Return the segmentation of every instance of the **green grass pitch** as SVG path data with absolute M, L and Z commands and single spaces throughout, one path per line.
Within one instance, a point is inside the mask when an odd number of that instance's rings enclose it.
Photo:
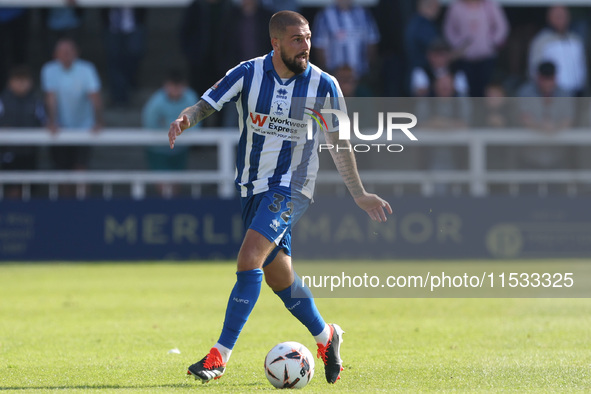
M 216 262 L 188 264 L 0 264 L 0 390 L 45 392 L 57 389 L 84 392 L 96 390 L 156 392 L 189 391 L 244 392 L 254 390 L 275 390 L 266 380 L 262 366 L 265 355 L 276 343 L 289 340 L 302 342 L 315 354 L 315 344 L 305 329 L 285 309 L 279 299 L 265 285 L 258 303 L 237 344 L 225 375 L 222 379 L 204 385 L 185 375 L 187 366 L 201 358 L 218 337 L 228 296 L 234 281 L 234 264 Z M 314 380 L 304 389 L 311 392 L 360 391 L 468 391 L 589 392 L 591 388 L 591 299 L 317 299 L 318 306 L 327 321 L 339 323 L 346 332 L 342 352 L 345 370 L 336 385 L 326 384 L 322 365 L 317 364 Z M 181 354 L 167 353 L 177 347 Z

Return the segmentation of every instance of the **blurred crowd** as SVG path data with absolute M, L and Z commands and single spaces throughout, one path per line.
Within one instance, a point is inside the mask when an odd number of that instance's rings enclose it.
M 299 11 L 309 19 L 313 33 L 311 61 L 335 76 L 347 97 L 395 97 L 456 98 L 451 105 L 445 100 L 426 100 L 415 109 L 423 127 L 446 130 L 470 127 L 521 127 L 547 133 L 589 125 L 588 109 L 571 98 L 588 96 L 589 7 L 570 8 L 560 5 L 527 8 L 503 7 L 495 0 L 452 0 L 446 8 L 437 0 L 380 0 L 375 7 L 365 8 L 355 4 L 355 0 L 334 0 L 325 8 L 302 7 L 297 0 L 194 0 L 181 13 L 178 22 L 178 46 L 186 64 L 178 64 L 152 78 L 163 82 L 143 104 L 141 122 L 145 129 L 165 129 L 181 110 L 192 104 L 229 69 L 240 62 L 269 52 L 268 21 L 273 12 L 284 9 Z M 63 7 L 48 8 L 41 10 L 44 56 L 48 61 L 38 70 L 32 69 L 29 58 L 31 8 L 0 8 L 0 128 L 45 127 L 54 134 L 67 129 L 99 132 L 104 126 L 104 108 L 128 108 L 136 91 L 141 88 L 138 75 L 145 58 L 149 25 L 148 14 L 159 9 L 112 7 L 102 9 L 100 32 L 104 48 L 104 71 L 79 56 L 78 39 L 86 11 L 74 0 L 67 0 Z M 178 170 L 187 168 L 188 151 L 151 148 L 145 151 L 146 167 L 156 170 Z M 54 147 L 49 153 L 54 169 L 85 170 L 89 163 L 89 147 Z M 0 169 L 36 169 L 36 149 L 25 147 L 0 147 Z M 520 159 L 537 168 L 554 168 L 567 154 L 533 149 Z M 442 149 L 426 164 L 430 168 L 457 168 L 453 154 Z M 235 115 L 208 118 L 206 127 L 232 125 Z M 509 103 L 508 97 L 528 97 L 526 104 L 514 106 Z M 483 105 L 473 106 L 468 98 L 487 98 Z M 162 194 L 174 193 L 170 185 L 160 185 Z

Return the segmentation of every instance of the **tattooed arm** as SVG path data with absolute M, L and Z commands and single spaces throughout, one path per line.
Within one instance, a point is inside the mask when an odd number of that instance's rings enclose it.
M 349 140 L 338 140 L 338 132 L 325 132 L 327 143 L 331 144 L 334 148 L 330 150 L 334 162 L 350 193 L 359 207 L 368 213 L 372 220 L 382 222 L 387 220 L 384 209 L 390 214 L 392 214 L 392 209 L 388 202 L 384 200 L 375 194 L 367 193 L 364 188 L 358 172 L 355 158 L 351 144 Z
M 326 142 L 334 147 L 334 148 L 330 150 L 331 155 L 336 167 L 351 195 L 355 198 L 362 196 L 365 192 L 362 182 L 358 173 L 355 157 L 352 151 L 352 147 L 349 140 L 338 140 L 338 132 L 325 132 Z
M 173 148 L 177 137 L 182 134 L 183 131 L 195 125 L 212 114 L 215 110 L 210 104 L 203 100 L 199 100 L 196 104 L 183 110 L 177 119 L 171 123 L 168 134 L 170 147 Z

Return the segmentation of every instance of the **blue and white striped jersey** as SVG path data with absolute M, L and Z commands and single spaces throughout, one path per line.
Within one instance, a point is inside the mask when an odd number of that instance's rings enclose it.
M 272 63 L 273 51 L 267 55 L 243 62 L 231 70 L 201 97 L 219 112 L 225 103 L 235 101 L 238 111 L 240 135 L 236 161 L 236 184 L 241 196 L 245 197 L 263 192 L 274 186 L 288 187 L 312 198 L 318 167 L 318 142 L 316 125 L 313 139 L 307 140 L 307 130 L 310 113 L 306 108 L 319 108 L 319 99 L 342 98 L 342 94 L 336 79 L 310 63 L 304 72 L 284 81 L 277 74 Z M 328 117 L 329 131 L 335 131 L 336 121 Z

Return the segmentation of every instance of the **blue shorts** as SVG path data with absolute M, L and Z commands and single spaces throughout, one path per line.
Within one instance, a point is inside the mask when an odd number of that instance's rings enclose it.
M 307 209 L 310 203 L 310 199 L 298 192 L 293 192 L 289 188 L 281 187 L 275 187 L 265 192 L 256 194 L 251 197 L 241 197 L 242 213 L 242 217 L 245 229 L 251 229 L 256 231 L 266 237 L 269 241 L 273 242 L 277 245 L 265 262 L 264 266 L 270 263 L 281 249 L 289 256 L 291 256 L 291 233 L 292 227 L 299 219 Z

